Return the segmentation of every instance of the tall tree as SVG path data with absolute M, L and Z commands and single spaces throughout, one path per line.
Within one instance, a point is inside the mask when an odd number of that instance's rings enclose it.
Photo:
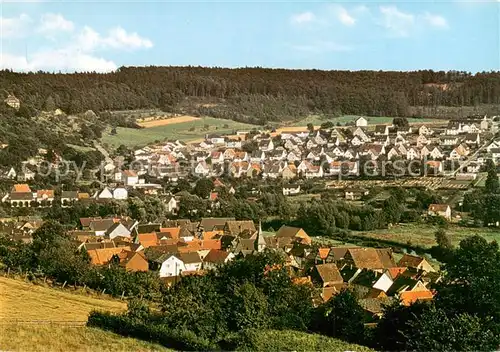
M 446 250 L 451 250 L 453 247 L 450 237 L 443 228 L 441 228 L 436 231 L 435 235 L 435 239 L 437 243 L 439 248 Z
M 214 187 L 213 181 L 207 178 L 202 178 L 197 181 L 197 182 L 194 188 L 194 193 L 200 197 L 200 198 L 207 199 L 209 196 Z
M 444 270 L 445 275 L 438 288 L 437 303 L 449 313 L 467 313 L 487 319 L 492 318 L 500 327 L 500 298 L 498 294 L 500 290 L 500 254 L 497 242 L 488 242 L 483 238 L 476 235 L 463 240 L 445 265 Z
M 499 179 L 497 173 L 497 169 L 495 163 L 490 159 L 488 159 L 486 167 L 487 171 L 487 178 L 485 184 L 485 191 L 490 194 L 498 193 L 499 189 Z
M 365 332 L 364 329 L 364 314 L 362 309 L 353 293 L 349 290 L 344 289 L 340 293 L 336 295 L 318 309 L 318 314 L 315 321 L 315 328 L 327 335 L 353 342 L 359 342 L 363 340 Z

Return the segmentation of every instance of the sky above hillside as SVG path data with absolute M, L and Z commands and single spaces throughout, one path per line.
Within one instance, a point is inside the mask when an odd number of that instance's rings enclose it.
M 272 2 L 256 1 L 198 2 L 140 1 L 11 1 L 0 0 L 0 67 L 23 71 L 45 70 L 58 72 L 89 71 L 108 72 L 121 66 L 164 65 L 189 65 L 235 67 L 247 66 L 363 70 L 409 70 L 422 69 L 479 71 L 500 70 L 500 1 L 444 1 L 340 2 L 336 3 L 279 1 Z

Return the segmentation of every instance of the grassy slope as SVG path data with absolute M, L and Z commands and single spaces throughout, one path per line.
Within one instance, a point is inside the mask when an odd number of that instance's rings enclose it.
M 125 302 L 103 299 L 99 299 L 85 295 L 75 294 L 65 291 L 35 285 L 21 281 L 0 277 L 0 317 L 0 321 L 29 320 L 72 321 L 81 321 L 85 322 L 90 311 L 94 309 L 117 312 L 125 310 L 126 306 Z
M 336 339 L 320 335 L 287 330 L 282 331 L 274 330 L 258 330 L 246 335 L 245 342 L 238 350 L 271 351 L 373 351 L 366 347 L 349 343 Z
M 374 239 L 389 240 L 405 244 L 409 241 L 413 244 L 425 247 L 430 247 L 436 245 L 434 235 L 438 228 L 439 227 L 425 224 L 400 224 L 389 229 L 383 230 L 378 230 L 366 232 L 357 232 L 356 235 Z M 486 228 L 468 228 L 451 225 L 446 231 L 451 237 L 453 244 L 457 245 L 461 240 L 469 236 L 475 235 L 479 235 L 490 241 L 495 240 L 500 242 L 500 232 L 497 230 Z
M 35 285 L 17 280 L 0 277 L 0 350 L 21 351 L 132 351 L 165 350 L 155 345 L 132 339 L 126 339 L 111 333 L 84 327 L 74 327 L 62 326 L 60 322 L 86 322 L 88 314 L 91 310 L 96 309 L 118 312 L 126 309 L 126 303 L 108 299 L 100 299 L 80 294 L 74 294 L 69 292 Z M 36 323 L 17 323 L 21 321 L 49 321 L 57 325 Z
M 2 350 L 15 351 L 53 351 L 55 352 L 76 351 L 168 351 L 169 350 L 161 346 L 142 341 L 129 338 L 125 338 L 115 334 L 92 328 L 80 327 L 62 327 L 46 325 L 0 325 L 0 347 Z
M 174 140 L 189 141 L 204 138 L 205 134 L 231 134 L 235 131 L 240 130 L 250 130 L 256 126 L 237 122 L 229 120 L 206 117 L 198 120 L 175 124 L 154 127 L 141 129 L 117 128 L 117 135 L 112 136 L 107 132 L 103 134 L 102 142 L 110 145 L 116 147 L 122 144 L 129 146 L 138 146 L 150 144 L 157 140 L 174 139 Z M 204 129 L 204 125 L 209 125 L 209 130 Z M 194 126 L 195 131 L 188 131 Z M 229 127 L 224 127 L 225 124 Z

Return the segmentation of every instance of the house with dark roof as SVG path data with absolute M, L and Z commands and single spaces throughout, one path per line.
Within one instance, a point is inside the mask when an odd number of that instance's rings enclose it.
M 94 232 L 96 236 L 102 236 L 106 235 L 107 231 L 116 223 L 115 219 L 111 218 L 106 218 L 108 219 L 95 219 L 90 221 L 89 226 L 89 230 L 93 231 Z
M 130 238 L 131 236 L 131 231 L 125 226 L 121 223 L 119 222 L 115 222 L 117 223 L 113 223 L 109 228 L 108 227 L 105 233 L 105 236 L 111 238 L 109 239 L 113 239 L 117 237 L 123 237 Z
M 382 273 L 384 269 L 391 268 L 396 266 L 392 253 L 391 249 L 362 248 L 349 248 L 346 253 L 344 257 L 344 266 L 349 266 L 355 268 L 359 270 L 367 269 L 377 271 Z
M 74 203 L 78 201 L 78 191 L 62 191 L 61 195 L 61 199 L 60 199 L 62 208 L 63 207 L 70 207 L 70 206 L 74 205 Z
M 198 253 L 196 252 L 188 252 L 186 253 L 180 253 L 179 255 L 179 259 L 183 262 L 186 269 L 186 271 L 196 271 L 201 270 L 202 266 L 202 261 Z
M 436 271 L 425 258 L 419 256 L 407 254 L 403 254 L 405 255 L 399 260 L 398 265 L 400 267 L 406 267 L 414 269 L 419 271 L 423 271 L 427 273 L 433 272 L 437 272 Z
M 200 228 L 204 231 L 212 231 L 217 229 L 223 230 L 225 226 L 228 221 L 234 221 L 237 219 L 233 218 L 202 218 L 199 224 L 199 228 Z
M 224 234 L 234 236 L 238 236 L 244 232 L 248 232 L 250 234 L 250 238 L 256 231 L 255 225 L 252 220 L 242 220 L 238 221 L 227 221 L 225 225 L 224 226 Z
M 332 263 L 326 264 L 319 264 L 314 267 L 313 272 L 311 276 L 314 282 L 318 284 L 322 287 L 330 287 L 341 284 L 344 282 L 341 274 L 339 270 L 336 265 Z
M 428 210 L 428 215 L 431 216 L 440 216 L 444 218 L 449 221 L 450 219 L 451 221 L 451 208 L 449 205 L 445 204 L 430 204 Z
M 203 269 L 212 270 L 210 269 L 215 269 L 218 267 L 217 266 L 225 264 L 232 260 L 235 257 L 233 253 L 221 250 L 213 249 L 208 252 L 203 261 Z
M 293 242 L 298 242 L 304 244 L 310 245 L 312 242 L 312 240 L 302 228 L 291 227 L 289 226 L 283 225 L 277 232 L 275 236 L 277 238 L 289 239 Z

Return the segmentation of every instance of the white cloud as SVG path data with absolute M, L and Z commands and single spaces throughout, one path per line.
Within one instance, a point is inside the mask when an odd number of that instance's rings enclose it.
M 392 35 L 399 36 L 408 36 L 415 23 L 415 19 L 414 15 L 400 11 L 397 7 L 393 6 L 380 6 L 380 12 L 382 16 L 381 21 L 382 26 L 383 26 L 390 31 Z
M 36 71 L 40 70 L 57 71 L 86 71 L 109 72 L 117 69 L 118 65 L 112 61 L 103 57 L 103 52 L 110 50 L 128 50 L 147 49 L 153 47 L 153 42 L 134 32 L 130 33 L 121 27 L 112 28 L 107 33 L 102 34 L 87 26 L 74 33 L 75 25 L 59 14 L 46 14 L 41 17 L 39 29 L 33 29 L 33 33 L 45 34 L 41 38 L 40 44 L 50 46 L 30 53 L 27 59 L 24 55 L 12 54 L 4 47 L 0 54 L 0 68 L 7 68 L 19 71 Z M 2 28 L 8 36 L 13 37 L 21 27 L 20 23 L 28 21 L 29 17 L 20 16 L 15 22 L 12 18 L 7 22 L 2 19 Z M 59 40 L 56 44 L 50 41 L 50 36 L 59 32 L 67 33 L 65 40 Z
M 56 34 L 59 32 L 70 32 L 74 30 L 74 23 L 66 19 L 60 14 L 47 13 L 42 15 L 40 22 L 40 26 L 37 31 L 44 34 Z
M 10 18 L 0 17 L 0 38 L 18 38 L 26 35 L 31 23 L 31 18 L 26 14 L 20 14 L 19 16 Z
M 448 28 L 448 24 L 447 20 L 443 16 L 431 14 L 429 13 L 425 13 L 423 17 L 424 21 L 428 24 L 434 27 L 441 28 Z
M 291 16 L 290 21 L 291 23 L 296 25 L 300 25 L 308 23 L 313 22 L 316 20 L 316 16 L 311 12 L 305 12 L 297 14 Z
M 337 5 L 334 7 L 334 11 L 337 18 L 341 23 L 347 26 L 351 26 L 355 24 L 356 20 L 343 6 Z
M 153 43 L 149 39 L 141 37 L 135 32 L 131 33 L 127 33 L 122 27 L 117 27 L 112 29 L 109 33 L 108 37 L 104 38 L 103 41 L 107 46 L 117 49 L 132 49 L 149 48 L 153 47 Z
M 340 52 L 351 51 L 352 47 L 346 45 L 340 44 L 330 41 L 316 41 L 310 44 L 300 45 L 293 45 L 292 48 L 299 51 L 314 53 L 336 52 Z
M 144 48 L 147 49 L 153 47 L 152 41 L 146 38 L 141 37 L 136 33 L 127 33 L 123 28 L 119 27 L 111 29 L 107 35 L 103 36 L 91 28 L 86 25 L 77 37 L 76 44 L 79 47 L 83 50 L 92 51 L 102 49 L 115 49 L 132 50 Z
M 6 68 L 13 69 L 17 71 L 36 71 L 41 70 L 56 71 L 76 71 L 80 72 L 85 71 L 108 72 L 116 70 L 118 66 L 113 62 L 105 59 L 81 52 L 77 52 L 66 49 L 55 49 L 40 51 L 35 53 L 30 57 L 28 62 L 24 56 L 11 55 L 7 53 L 0 53 L 0 68 Z

